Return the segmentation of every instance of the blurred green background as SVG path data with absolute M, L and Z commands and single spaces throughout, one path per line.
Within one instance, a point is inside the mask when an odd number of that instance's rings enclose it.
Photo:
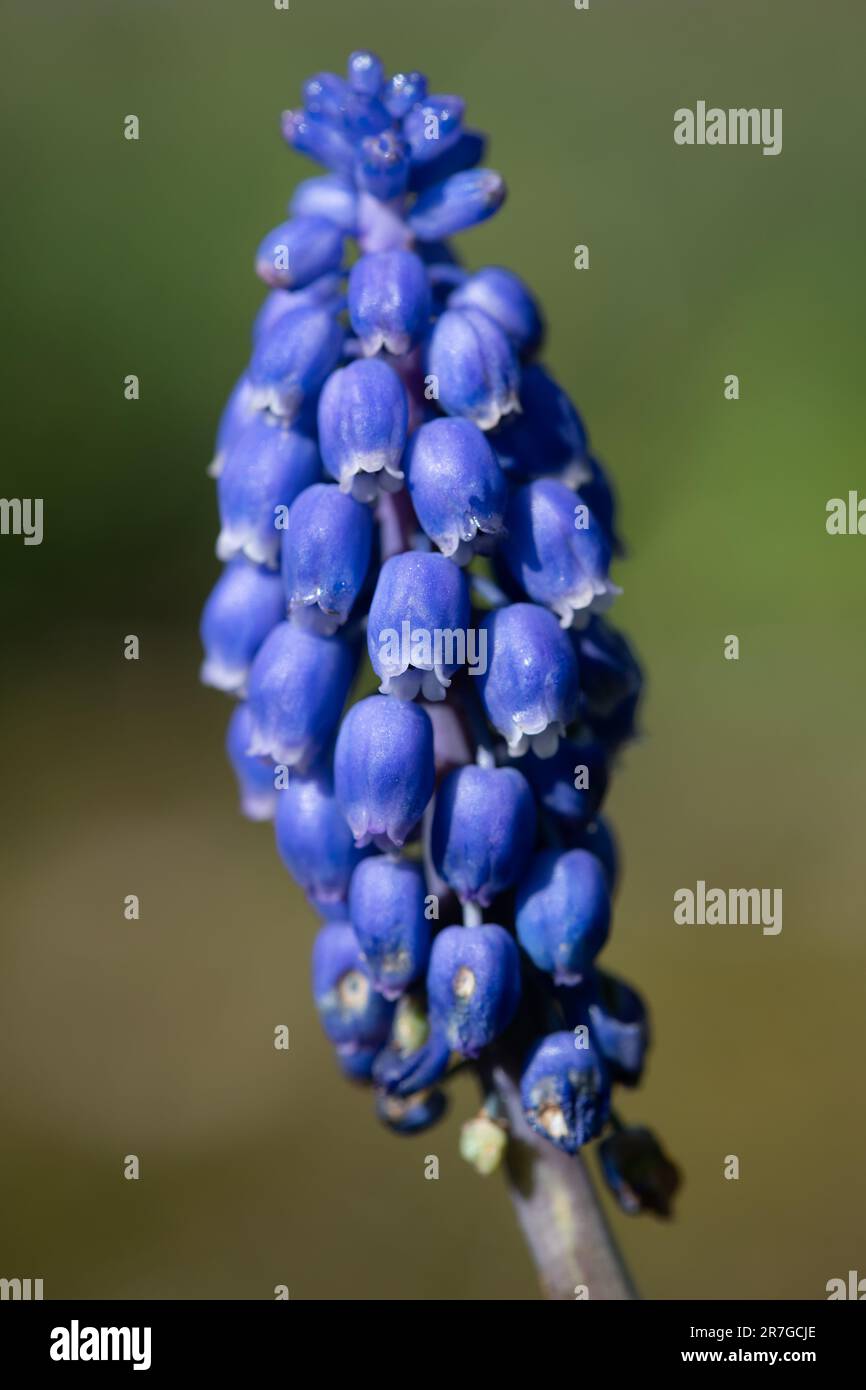
M 650 673 L 644 741 L 628 753 L 609 803 L 626 866 L 607 962 L 643 987 L 653 1006 L 657 1039 L 647 1082 L 621 1109 L 658 1130 L 687 1176 L 675 1222 L 613 1220 L 645 1296 L 823 1298 L 827 1279 L 866 1268 L 866 1116 L 862 1102 L 866 538 L 826 536 L 826 499 L 863 487 L 863 4 L 798 0 L 612 0 L 576 13 L 570 0 L 293 0 L 287 14 L 266 0 L 6 1 L 0 32 L 4 192 L 3 496 L 45 497 L 45 543 L 0 537 L 3 606 L 0 1077 L 2 1108 L 0 1275 L 44 1278 L 46 1297 L 270 1298 L 279 1282 L 296 1298 L 524 1299 L 538 1294 L 501 1179 L 479 1179 L 457 1156 L 458 1127 L 477 1102 L 470 1083 L 455 1085 L 449 1122 L 415 1141 L 379 1129 L 367 1094 L 340 1081 L 314 1015 L 307 975 L 314 920 L 277 859 L 269 829 L 240 820 L 221 746 L 228 705 L 197 685 L 197 612 L 216 575 L 214 486 L 204 476 L 220 406 L 246 357 L 250 320 L 262 294 L 250 267 L 254 248 L 310 166 L 284 149 L 276 125 L 305 76 L 370 45 L 393 67 L 424 67 L 436 89 L 466 94 L 471 122 L 493 133 L 490 163 L 506 175 L 511 196 L 500 216 L 460 240 L 469 264 L 508 263 L 529 279 L 549 312 L 549 362 L 578 402 L 618 486 L 629 552 L 616 619 L 635 639 Z M 784 108 L 784 150 L 676 148 L 672 112 L 694 102 Z M 784 929 L 675 927 L 672 893 L 696 882 L 784 889 Z M 141 661 L 122 660 L 124 634 L 140 635 Z M 141 401 L 123 401 L 125 374 L 141 376 Z M 141 895 L 141 921 L 123 920 L 125 894 Z M 290 1053 L 273 1051 L 275 1024 L 291 1027 Z M 126 114 L 141 117 L 140 142 L 121 138 Z M 741 400 L 723 400 L 723 377 L 740 375 Z M 722 660 L 727 633 L 740 636 L 740 662 Z M 126 1153 L 141 1159 L 139 1183 L 121 1177 Z M 590 245 L 590 271 L 571 266 L 577 242 Z M 423 1180 L 425 1154 L 440 1156 L 440 1181 Z M 740 1181 L 723 1180 L 724 1157 L 740 1156 Z

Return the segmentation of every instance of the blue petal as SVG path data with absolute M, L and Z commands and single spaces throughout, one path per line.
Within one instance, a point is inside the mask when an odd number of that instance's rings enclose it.
M 332 774 L 325 769 L 306 776 L 291 776 L 287 786 L 278 792 L 275 826 L 277 848 L 285 866 L 307 895 L 317 910 L 329 916 L 342 906 L 342 917 L 348 916 L 345 908 L 352 874 L 367 852 L 357 849 L 345 820 L 335 800 Z
M 502 330 L 487 315 L 476 309 L 445 311 L 438 320 L 431 336 L 428 352 L 428 370 L 437 382 L 439 404 L 446 414 L 467 417 L 483 430 L 494 428 L 501 418 L 518 407 L 519 370 L 514 350 Z
M 358 845 L 374 842 L 382 849 L 401 848 L 416 827 L 432 795 L 434 783 L 433 735 L 429 718 L 419 706 L 376 694 L 355 704 L 345 716 L 337 740 L 335 754 L 335 785 L 337 797 Z
M 355 362 L 331 375 L 322 390 L 318 410 L 319 444 L 325 466 L 344 492 L 350 492 L 360 500 L 372 500 L 380 489 L 395 491 L 402 487 L 403 479 L 400 462 L 408 427 L 408 401 L 402 381 L 390 366 L 377 358 Z
M 365 355 L 370 356 L 384 348 L 396 356 L 406 353 L 426 332 L 431 311 L 431 296 L 426 270 L 420 259 L 410 251 L 396 250 L 363 255 L 352 268 L 348 289 L 348 308 L 353 330 L 360 340 Z
M 373 535 L 372 510 L 342 493 L 335 484 L 316 484 L 300 494 L 292 504 L 282 542 L 282 572 L 286 598 L 292 618 L 325 634 L 331 634 L 346 621 L 361 591 L 369 567 Z
M 204 683 L 228 692 L 241 693 L 245 687 L 253 658 L 270 631 L 284 616 L 285 607 L 280 576 L 238 557 L 226 567 L 208 598 L 203 611 L 200 632 L 205 655 L 200 677 Z
M 255 345 L 248 376 L 256 391 L 256 404 L 292 421 L 297 417 L 305 403 L 314 398 L 339 359 L 343 347 L 344 331 L 335 315 L 328 308 L 308 307 L 283 315 Z
M 462 902 L 475 902 L 487 907 L 496 895 L 512 887 L 522 877 L 533 850 L 536 827 L 535 805 L 529 785 L 519 772 L 510 768 L 486 768 L 470 765 L 452 772 L 444 781 L 437 794 L 432 829 L 432 855 L 437 872 L 456 891 Z
M 456 565 L 440 554 L 409 551 L 389 558 L 381 568 L 371 605 L 367 630 L 368 653 L 373 668 L 382 681 L 381 692 L 412 700 L 421 689 L 428 699 L 442 699 L 453 675 L 469 655 L 470 602 L 466 580 Z
M 504 1031 L 516 1013 L 521 993 L 519 956 L 514 940 L 503 927 L 492 923 L 470 928 L 453 926 L 444 928 L 434 939 L 427 977 L 427 988 L 432 1031 L 444 1035 L 453 1051 L 474 1058 Z
M 507 190 L 502 176 L 493 170 L 482 168 L 457 172 L 422 193 L 406 218 L 407 225 L 420 241 L 436 241 L 459 233 L 488 219 L 497 211 L 504 201 Z
M 276 762 L 305 772 L 310 768 L 329 742 L 337 726 L 356 669 L 357 651 L 340 637 L 323 637 L 284 621 L 273 629 L 257 655 L 250 675 L 248 700 L 252 717 L 253 735 L 248 751 L 252 754 L 271 756 Z
M 472 421 L 459 418 L 434 420 L 422 425 L 410 439 L 404 460 L 407 483 L 415 511 L 424 530 L 446 556 L 452 557 L 459 564 L 467 563 L 486 537 L 501 533 L 507 500 L 507 483 L 485 434 Z
M 384 855 L 376 855 L 359 864 L 353 875 L 349 893 L 349 915 L 374 986 L 389 998 L 396 998 L 426 971 L 430 951 L 431 927 L 425 913 L 426 888 L 423 871 L 417 863 Z
M 535 856 L 528 873 L 518 888 L 516 919 L 518 939 L 538 968 L 552 975 L 558 984 L 576 984 L 586 975 L 607 939 L 610 923 L 610 899 L 606 876 L 601 861 L 585 849 L 564 851 L 545 850 Z
M 341 265 L 343 250 L 343 234 L 333 223 L 322 217 L 305 216 L 291 219 L 278 225 L 263 238 L 256 254 L 256 272 L 263 281 L 273 288 L 300 289 L 322 276 L 337 271 Z
M 224 561 L 241 552 L 258 564 L 276 565 L 281 537 L 277 527 L 280 518 L 279 509 L 290 505 L 296 496 L 321 476 L 321 464 L 316 443 L 307 435 L 284 425 L 266 413 L 259 413 L 242 433 L 229 450 L 217 484 L 221 529 L 217 544 L 217 556 Z
M 578 700 L 578 665 L 571 643 L 550 612 L 535 605 L 516 603 L 488 614 L 483 624 L 487 634 L 487 670 L 480 678 L 482 697 L 488 718 L 506 739 L 511 753 L 518 756 L 532 747 L 541 757 L 552 756 L 566 727 L 576 716 Z

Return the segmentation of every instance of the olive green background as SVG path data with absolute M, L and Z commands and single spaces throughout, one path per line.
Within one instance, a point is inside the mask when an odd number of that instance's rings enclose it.
M 674 1222 L 614 1220 L 641 1289 L 649 1297 L 823 1298 L 827 1279 L 866 1269 L 866 1119 L 862 1094 L 866 537 L 827 537 L 825 502 L 866 484 L 863 456 L 863 4 L 796 0 L 593 0 L 587 13 L 565 0 L 293 0 L 287 14 L 265 1 L 6 0 L 0 30 L 4 187 L 2 495 L 45 498 L 45 543 L 2 537 L 2 933 L 0 937 L 0 1276 L 43 1277 L 47 1297 L 267 1298 L 284 1282 L 294 1298 L 523 1299 L 538 1295 L 501 1178 L 479 1179 L 457 1156 L 458 1125 L 476 1105 L 471 1083 L 456 1084 L 448 1123 L 413 1141 L 379 1129 L 367 1093 L 340 1080 L 309 997 L 308 958 L 316 923 L 277 859 L 270 829 L 242 821 L 221 749 L 228 704 L 197 685 L 197 612 L 216 575 L 214 487 L 204 474 L 220 407 L 248 352 L 249 323 L 260 298 L 251 253 L 310 166 L 283 148 L 277 122 L 305 76 L 370 45 L 393 67 L 421 66 L 436 89 L 463 93 L 511 190 L 502 213 L 461 240 L 469 264 L 508 263 L 532 283 L 550 316 L 548 360 L 577 401 L 618 486 L 629 550 L 615 619 L 634 637 L 650 673 L 644 741 L 627 753 L 609 803 L 626 864 L 607 961 L 648 993 L 657 1037 L 646 1084 L 621 1102 L 624 1115 L 653 1125 L 686 1174 Z M 674 146 L 673 110 L 697 103 L 784 108 L 784 152 Z M 784 931 L 674 926 L 673 891 L 696 883 L 784 889 Z M 141 921 L 123 920 L 125 894 L 141 895 Z M 125 374 L 141 376 L 141 401 L 123 400 Z M 276 1023 L 292 1030 L 288 1055 L 271 1046 Z M 141 637 L 139 663 L 121 657 L 126 633 Z M 723 376 L 740 375 L 741 400 L 723 400 Z M 141 117 L 139 143 L 121 137 L 126 114 Z M 590 245 L 590 270 L 573 270 L 575 244 Z M 424 1155 L 440 1157 L 440 1181 L 424 1181 Z M 121 1176 L 128 1153 L 142 1162 L 137 1184 Z M 738 634 L 740 661 L 723 660 L 723 639 Z M 740 1156 L 740 1181 L 722 1177 L 727 1154 Z

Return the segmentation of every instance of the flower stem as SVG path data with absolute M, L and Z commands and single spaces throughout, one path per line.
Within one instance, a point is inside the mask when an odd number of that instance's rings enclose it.
M 509 1121 L 509 1136 L 505 1165 L 510 1195 L 522 1230 L 536 1266 L 545 1298 L 562 1301 L 580 1298 L 630 1301 L 638 1296 L 611 1233 L 581 1156 L 568 1156 L 531 1130 L 524 1119 L 518 1088 L 510 1071 L 501 1065 L 494 1067 L 491 1080 Z

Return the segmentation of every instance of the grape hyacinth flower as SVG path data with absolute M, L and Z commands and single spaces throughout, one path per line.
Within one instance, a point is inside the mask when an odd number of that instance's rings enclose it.
M 612 1090 L 638 1084 L 650 1039 L 646 1007 L 636 991 L 596 965 L 609 933 L 619 859 L 611 828 L 598 815 L 618 751 L 634 735 L 643 674 L 627 640 L 598 615 L 620 593 L 609 572 L 621 554 L 613 492 L 569 393 L 539 360 L 545 320 L 532 288 L 508 267 L 465 268 L 451 239 L 498 213 L 507 194 L 502 176 L 485 165 L 485 139 L 466 125 L 463 98 L 433 91 L 421 71 L 387 74 L 375 53 L 351 53 L 345 74 L 315 73 L 280 123 L 287 144 L 325 168 L 300 184 L 264 238 L 250 227 L 250 257 L 268 291 L 254 321 L 250 358 L 222 411 L 210 473 L 217 479 L 221 573 L 202 614 L 203 680 L 237 699 L 225 740 L 245 816 L 274 821 L 278 854 L 321 923 L 312 945 L 314 1001 L 340 1072 L 374 1091 L 373 1113 L 393 1132 L 411 1136 L 439 1123 L 452 1071 L 471 1068 L 482 1089 L 481 1111 L 465 1123 L 460 1148 L 479 1173 L 492 1172 L 513 1143 L 521 1144 L 539 1181 L 511 1185 L 511 1195 L 551 1296 L 573 1298 L 573 1282 L 548 1267 L 559 1247 L 561 1269 L 580 1268 L 584 1239 L 593 1246 L 593 1297 L 631 1298 L 633 1292 L 587 1184 L 579 1151 L 597 1140 L 604 1179 L 625 1210 L 668 1211 L 678 1175 L 647 1130 L 622 1124 L 612 1108 Z

